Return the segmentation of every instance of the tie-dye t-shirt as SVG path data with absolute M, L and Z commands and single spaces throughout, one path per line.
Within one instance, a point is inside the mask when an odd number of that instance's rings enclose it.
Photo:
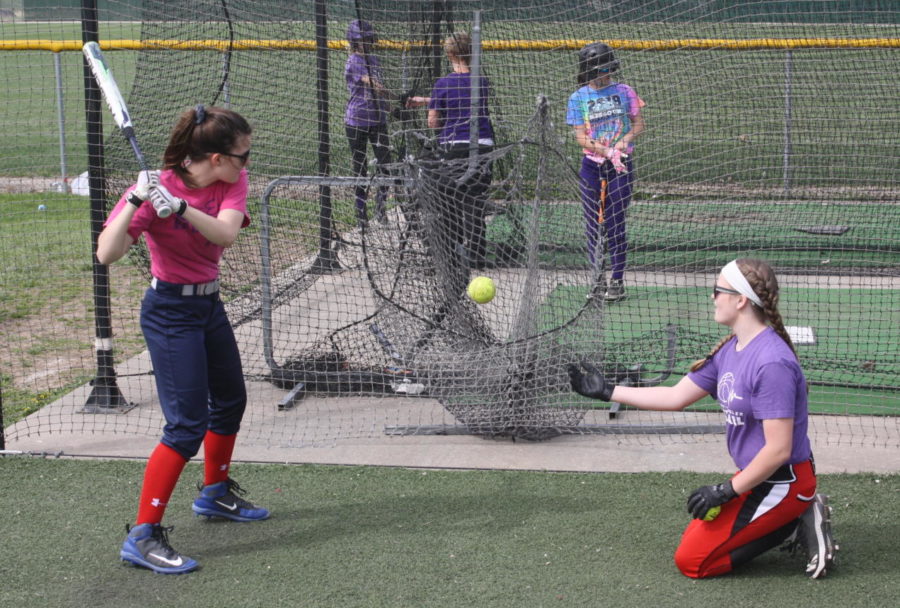
M 569 99 L 567 111 L 567 123 L 570 127 L 590 123 L 589 136 L 605 146 L 613 146 L 633 128 L 633 120 L 640 112 L 645 103 L 630 86 L 620 83 L 613 83 L 597 90 L 588 84 L 574 92 Z M 585 150 L 585 154 L 594 161 L 601 162 L 606 160 Z M 634 150 L 632 143 L 625 152 L 629 154 Z
M 793 441 L 789 464 L 804 462 L 812 457 L 808 433 L 808 409 L 806 380 L 795 355 L 784 341 L 770 326 L 754 338 L 740 351 L 736 350 L 737 338 L 732 338 L 698 371 L 689 373 L 688 377 L 699 387 L 715 397 L 725 416 L 727 448 L 738 469 L 745 468 L 765 444 L 763 421 L 767 419 L 793 418 Z

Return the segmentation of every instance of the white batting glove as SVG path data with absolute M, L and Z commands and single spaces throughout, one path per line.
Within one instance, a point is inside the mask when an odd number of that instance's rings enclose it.
M 138 207 L 149 198 L 149 190 L 151 186 L 159 184 L 160 171 L 152 171 L 146 170 L 139 173 L 135 189 L 130 192 L 127 199 L 134 206 Z
M 152 171 L 146 170 L 140 172 L 138 178 L 135 190 L 134 192 L 143 200 L 147 200 L 149 197 L 149 188 L 160 184 L 160 171 L 156 170 Z
M 617 173 L 622 173 L 627 171 L 627 167 L 624 162 L 628 155 L 624 154 L 617 148 L 608 148 L 606 156 L 609 159 Z
M 159 218 L 167 218 L 173 213 L 183 215 L 188 205 L 183 199 L 178 198 L 171 194 L 165 186 L 158 184 L 150 187 L 149 192 L 149 198 Z

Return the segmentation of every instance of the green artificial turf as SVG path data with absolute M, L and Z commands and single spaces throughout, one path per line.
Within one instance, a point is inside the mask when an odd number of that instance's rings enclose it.
M 232 473 L 250 493 L 247 497 L 273 510 L 271 520 L 246 524 L 211 522 L 192 517 L 190 507 L 201 466 L 189 464 L 170 502 L 165 523 L 176 526 L 169 539 L 177 549 L 201 562 L 202 570 L 183 576 L 163 576 L 125 565 L 117 559 L 126 523 L 132 520 L 144 466 L 140 461 L 85 461 L 0 457 L 0 577 L 0 607 L 37 607 L 258 606 L 411 607 L 442 606 L 520 607 L 525 606 L 816 606 L 820 608 L 894 605 L 900 580 L 900 557 L 892 535 L 900 515 L 899 476 L 827 475 L 820 478 L 820 490 L 832 495 L 835 534 L 841 546 L 839 566 L 822 581 L 806 579 L 801 558 L 770 551 L 733 574 L 701 582 L 684 578 L 671 560 L 687 518 L 685 496 L 699 485 L 717 481 L 719 476 L 688 473 L 603 474 L 415 470 L 380 468 L 237 464 Z

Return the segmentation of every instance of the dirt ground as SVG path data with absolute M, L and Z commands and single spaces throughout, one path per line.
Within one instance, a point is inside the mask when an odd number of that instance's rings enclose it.
M 32 193 L 49 192 L 57 192 L 57 186 L 62 183 L 60 178 L 26 177 L 2 177 L 0 180 L 0 194 Z

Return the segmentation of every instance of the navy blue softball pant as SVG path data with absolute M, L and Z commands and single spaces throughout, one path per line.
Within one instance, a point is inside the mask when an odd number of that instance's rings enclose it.
M 141 325 L 151 357 L 159 398 L 166 422 L 161 441 L 187 459 L 192 458 L 199 450 L 208 429 L 223 436 L 238 433 L 247 400 L 240 357 L 234 334 L 218 293 L 195 296 L 181 296 L 181 286 L 157 281 L 157 288 L 148 289 L 142 302 Z

